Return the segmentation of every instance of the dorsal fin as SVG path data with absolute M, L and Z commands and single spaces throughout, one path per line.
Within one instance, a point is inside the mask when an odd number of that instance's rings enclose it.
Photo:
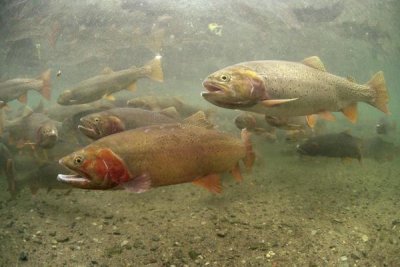
M 312 68 L 320 70 L 326 72 L 325 66 L 324 65 L 320 59 L 320 58 L 316 56 L 311 56 L 313 57 L 305 58 L 302 62 L 303 64 Z
M 346 79 L 351 82 L 356 83 L 356 81 L 354 77 L 348 76 L 347 75 Z
M 109 67 L 105 67 L 102 71 L 101 73 L 104 74 L 109 74 L 113 73 L 113 70 Z
M 211 122 L 207 120 L 205 113 L 203 111 L 199 111 L 194 114 L 188 117 L 183 120 L 183 124 L 196 126 L 201 127 L 208 129 L 214 128 L 214 126 Z
M 160 111 L 159 112 L 159 113 L 171 118 L 175 119 L 179 119 L 180 118 L 180 114 L 177 111 L 175 107 L 169 107 L 164 109 Z

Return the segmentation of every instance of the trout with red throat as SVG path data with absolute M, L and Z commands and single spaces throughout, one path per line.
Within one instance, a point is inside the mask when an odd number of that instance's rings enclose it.
M 242 141 L 225 133 L 215 130 L 188 124 L 166 124 L 162 125 L 144 127 L 118 133 L 104 137 L 77 151 L 60 159 L 59 163 L 75 173 L 70 175 L 60 174 L 56 178 L 60 181 L 81 189 L 98 189 L 103 190 L 124 188 L 134 192 L 141 193 L 155 187 L 191 182 L 205 188 L 214 193 L 218 193 L 222 191 L 219 174 L 229 171 L 238 180 L 242 180 L 238 162 L 243 160 L 247 169 L 250 169 L 254 161 L 254 155 L 247 130 L 242 131 Z
M 319 58 L 315 56 L 305 59 L 301 62 L 277 61 L 270 60 L 245 62 L 224 68 L 208 76 L 203 83 L 206 90 L 201 94 L 205 99 L 213 104 L 224 108 L 245 110 L 277 117 L 307 116 L 310 125 L 316 122 L 312 115 L 319 114 L 329 119 L 333 116 L 329 113 L 340 111 L 351 121 L 355 122 L 357 118 L 357 102 L 363 102 L 368 103 L 385 113 L 389 113 L 387 106 L 388 98 L 383 72 L 378 72 L 365 84 L 358 84 L 351 80 L 328 73 Z

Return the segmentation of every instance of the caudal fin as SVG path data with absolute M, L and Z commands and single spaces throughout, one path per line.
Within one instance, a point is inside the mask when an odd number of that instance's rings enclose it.
M 374 90 L 376 95 L 372 102 L 369 103 L 388 115 L 390 113 L 387 106 L 388 100 L 389 99 L 388 95 L 385 81 L 383 72 L 379 71 L 367 82 L 367 86 L 368 86 Z
M 51 73 L 49 68 L 48 70 L 47 70 L 41 74 L 40 78 L 43 82 L 42 90 L 41 91 L 41 95 L 46 99 L 50 101 L 51 99 L 51 90 L 50 81 L 51 77 L 50 75 Z
M 244 128 L 241 132 L 241 138 L 245 146 L 246 151 L 246 155 L 244 159 L 244 163 L 247 171 L 249 172 L 254 164 L 255 158 L 255 153 L 254 153 L 250 139 L 250 134 L 246 128 Z
M 150 67 L 151 71 L 150 72 L 147 76 L 152 79 L 156 81 L 163 82 L 164 78 L 163 77 L 163 72 L 161 64 L 161 55 L 157 55 L 157 56 L 146 64 L 147 67 Z

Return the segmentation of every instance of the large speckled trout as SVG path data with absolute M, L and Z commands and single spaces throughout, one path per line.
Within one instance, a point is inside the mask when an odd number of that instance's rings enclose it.
M 82 149 L 60 159 L 60 163 L 77 174 L 67 175 L 59 174 L 57 179 L 76 187 L 86 189 L 110 189 L 123 188 L 140 193 L 155 187 L 191 182 L 204 187 L 215 194 L 221 192 L 221 187 L 219 174 L 228 171 L 238 180 L 242 179 L 239 167 L 239 161 L 244 160 L 246 167 L 250 168 L 254 160 L 254 154 L 252 150 L 247 131 L 243 129 L 242 134 L 243 141 L 222 132 L 188 124 L 167 124 L 165 125 L 144 127 L 107 136 L 96 141 Z
M 75 87 L 66 90 L 61 93 L 57 101 L 61 105 L 68 105 L 89 103 L 102 98 L 102 97 L 113 98 L 110 94 L 126 89 L 133 91 L 136 89 L 136 81 L 141 78 L 147 77 L 157 81 L 163 81 L 163 73 L 161 67 L 161 56 L 157 56 L 144 66 L 139 68 L 135 67 L 115 72 L 110 69 L 105 69 L 102 74 L 88 79 L 78 83 Z
M 335 75 L 328 73 L 318 57 L 310 57 L 301 62 L 277 61 L 271 60 L 246 62 L 224 68 L 208 76 L 203 83 L 206 91 L 201 94 L 206 100 L 218 106 L 225 108 L 246 110 L 277 117 L 308 116 L 308 120 L 313 114 L 320 114 L 329 119 L 333 116 L 329 112 L 342 111 L 350 121 L 355 122 L 357 118 L 357 102 L 365 102 L 377 108 L 385 113 L 389 113 L 387 106 L 388 97 L 383 72 L 376 73 L 369 82 L 363 85 Z

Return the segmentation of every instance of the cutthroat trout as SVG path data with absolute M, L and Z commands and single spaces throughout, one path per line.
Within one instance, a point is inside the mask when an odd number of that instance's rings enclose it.
M 136 90 L 136 81 L 141 78 L 146 77 L 162 82 L 163 80 L 163 73 L 161 67 L 161 56 L 157 56 L 144 66 L 139 68 L 135 67 L 128 69 L 115 72 L 110 69 L 105 69 L 102 74 L 83 81 L 79 83 L 74 87 L 66 90 L 61 93 L 57 101 L 61 105 L 68 105 L 89 103 L 104 97 L 111 99 L 113 99 L 112 94 L 125 89 L 132 91 Z
M 27 91 L 33 90 L 39 92 L 42 96 L 48 100 L 50 100 L 51 96 L 50 79 L 50 70 L 46 70 L 48 71 L 43 72 L 39 78 L 35 79 L 19 78 L 13 79 L 0 83 L 0 101 L 6 103 L 11 101 L 17 99 L 22 103 L 27 103 Z
M 277 61 L 267 60 L 246 62 L 224 68 L 208 76 L 202 83 L 206 90 L 201 95 L 208 101 L 223 108 L 238 109 L 255 112 L 277 117 L 306 116 L 312 126 L 315 120 L 310 118 L 314 114 L 319 114 L 330 119 L 332 116 L 329 112 L 341 111 L 351 122 L 355 122 L 357 118 L 357 102 L 363 102 L 368 103 L 385 113 L 389 113 L 387 106 L 388 98 L 383 72 L 376 73 L 368 83 L 362 85 L 341 77 L 328 73 L 318 57 L 310 57 L 301 62 Z
M 243 160 L 248 169 L 253 165 L 254 156 L 247 131 L 242 131 L 242 141 L 225 133 L 196 126 L 184 124 L 170 124 L 166 125 L 144 127 L 107 136 L 92 143 L 82 149 L 60 159 L 59 163 L 76 173 L 71 175 L 58 174 L 58 180 L 76 187 L 86 189 L 99 189 L 103 190 L 110 189 L 124 188 L 137 193 L 143 192 L 155 187 L 191 182 L 205 188 L 214 193 L 221 193 L 221 187 L 219 174 L 229 171 L 238 180 L 242 180 L 239 167 L 239 161 Z

